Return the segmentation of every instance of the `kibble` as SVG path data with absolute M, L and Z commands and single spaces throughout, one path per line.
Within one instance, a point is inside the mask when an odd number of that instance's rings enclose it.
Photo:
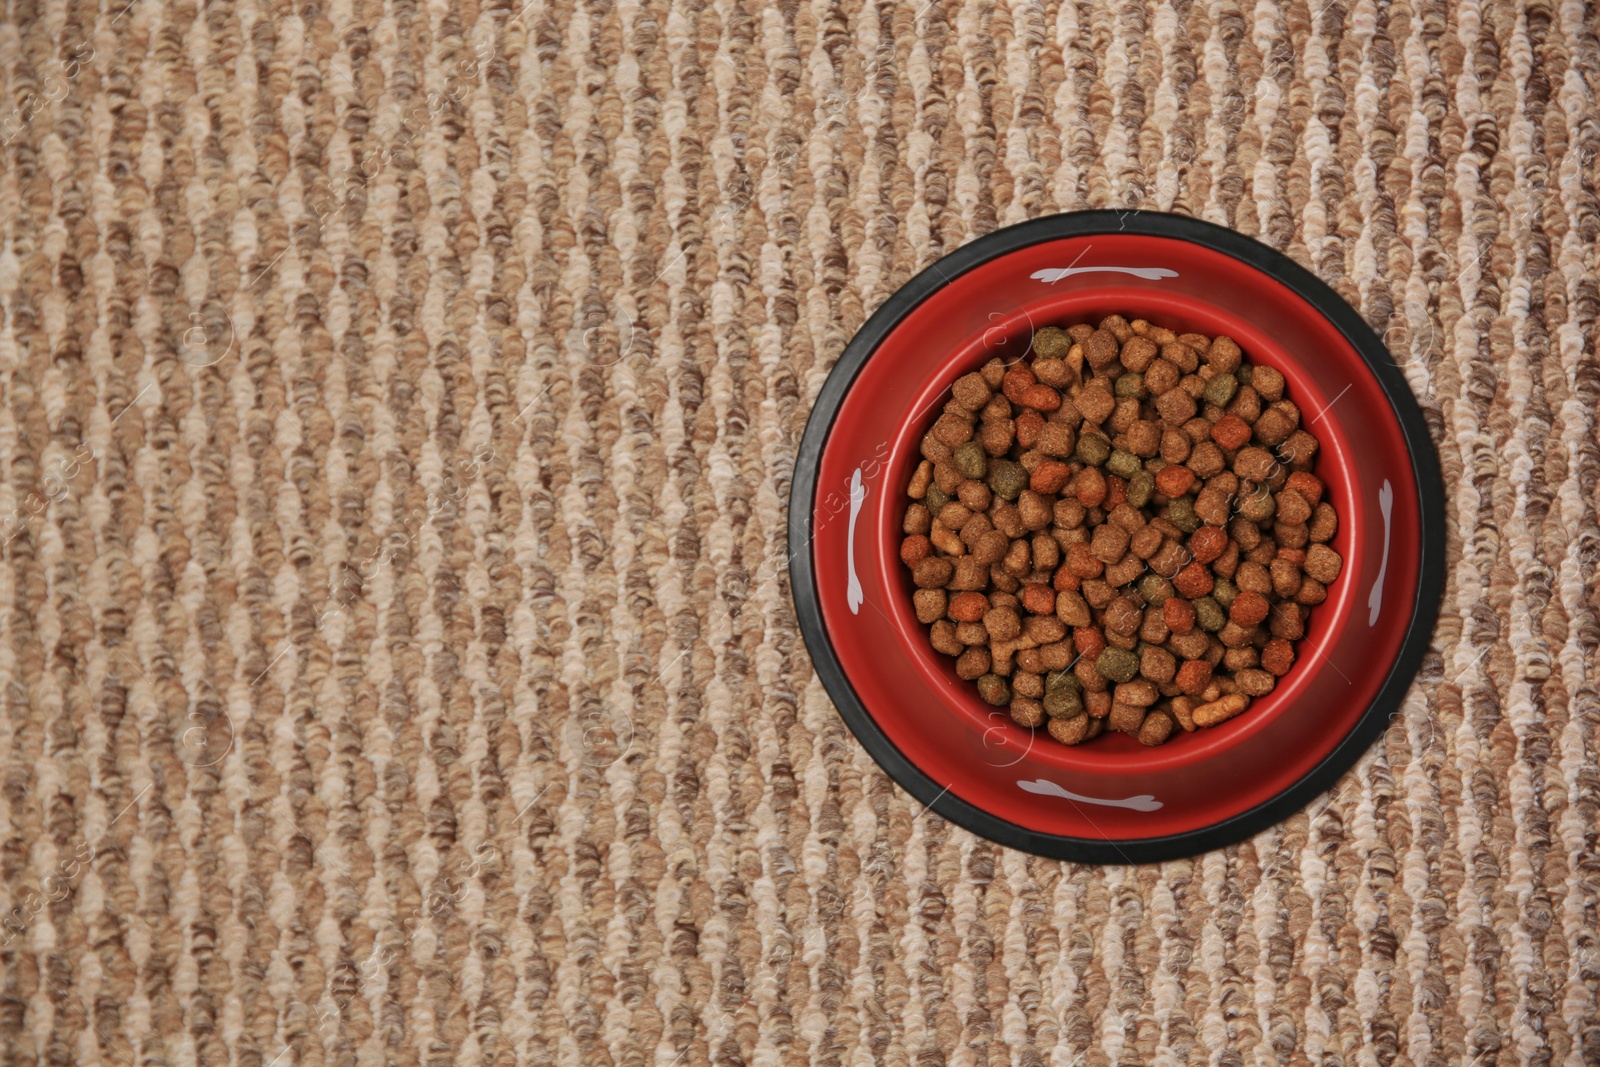
M 955 673 L 1021 726 L 1043 730 L 1062 744 L 1083 744 L 1109 729 L 1152 745 L 1235 718 L 1292 671 L 1311 608 L 1325 601 L 1344 564 L 1332 546 L 1339 520 L 1324 483 L 1312 471 L 1319 444 L 1305 428 L 1281 371 L 1249 362 L 1233 339 L 1178 332 L 1143 320 L 1114 317 L 1036 331 L 1031 361 L 1006 364 L 997 358 L 952 383 L 951 396 L 921 441 L 920 460 L 909 478 L 900 554 L 915 587 L 912 607 L 934 650 L 953 659 Z

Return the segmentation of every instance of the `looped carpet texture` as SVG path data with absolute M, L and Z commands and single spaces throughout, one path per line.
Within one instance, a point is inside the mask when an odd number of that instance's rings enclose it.
M 1597 948 L 1597 313 L 1597 16 L 1579 0 L 1120 0 L 918 0 L 331 1 L 17 0 L 0 21 L 0 1062 L 11 1064 L 1107 1065 L 1600 1064 Z M 1426 412 L 1449 486 L 1449 580 L 1432 652 L 1390 730 L 1330 794 L 1247 844 L 1161 867 L 1083 868 L 1000 849 L 921 811 L 855 744 L 810 670 L 787 589 L 785 511 L 795 452 L 813 397 L 850 335 L 897 286 L 942 254 L 1003 224 L 1085 206 L 1172 210 L 1227 224 L 1284 251 L 1331 283 L 1388 340 Z

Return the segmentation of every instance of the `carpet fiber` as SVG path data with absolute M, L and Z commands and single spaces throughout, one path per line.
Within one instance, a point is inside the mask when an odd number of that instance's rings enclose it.
M 1492 0 L 814 3 L 335 0 L 331 3 L 15 0 L 0 24 L 0 683 L 0 1062 L 102 1064 L 1157 1064 L 1592 1064 L 1600 1062 L 1596 729 L 1597 611 L 1600 55 L 1593 5 Z M 1305 812 L 1237 847 L 1160 867 L 1084 868 L 999 849 L 920 810 L 854 743 L 810 669 L 786 586 L 785 506 L 798 438 L 825 374 L 863 318 L 919 268 L 994 227 L 1061 210 L 1106 206 L 1174 210 L 1230 225 L 1285 251 L 1336 287 L 1394 347 L 1437 440 L 1448 487 L 1448 587 L 1433 647 L 1399 717 L 1362 762 Z

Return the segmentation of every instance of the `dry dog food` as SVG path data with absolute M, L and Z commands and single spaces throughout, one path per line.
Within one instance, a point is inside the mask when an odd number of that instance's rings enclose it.
M 1236 717 L 1292 668 L 1311 608 L 1324 601 L 1344 562 L 1330 546 L 1339 519 L 1311 468 L 1318 448 L 1278 370 L 1249 363 L 1233 339 L 1184 333 L 1114 315 L 1097 324 L 1038 330 L 1030 360 L 1008 366 L 997 359 L 955 381 L 951 398 L 921 444 L 922 460 L 910 479 L 901 556 L 915 583 L 914 610 L 933 644 L 989 705 L 1007 708 L 1016 722 L 1073 745 L 1117 729 L 1149 745 Z

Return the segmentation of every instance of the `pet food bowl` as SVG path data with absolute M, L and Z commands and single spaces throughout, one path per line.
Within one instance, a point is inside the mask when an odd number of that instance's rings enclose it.
M 789 518 L 792 587 L 802 631 L 817 671 L 847 724 L 877 762 L 920 802 L 955 823 L 1006 846 L 1079 862 L 1150 862 L 1198 853 L 1242 839 L 1298 811 L 1354 763 L 1394 716 L 1429 644 L 1444 580 L 1444 501 L 1437 457 L 1407 382 L 1372 329 L 1326 285 L 1283 255 L 1237 233 L 1192 218 L 1150 213 L 1088 212 L 1043 218 L 995 232 L 937 261 L 892 296 L 855 335 L 822 388 L 798 453 Z M 1332 545 L 1345 563 L 1324 604 L 1314 608 L 1293 669 L 1240 717 L 1148 748 L 1118 733 L 1071 748 L 1012 722 L 1006 710 L 985 705 L 913 616 L 911 576 L 898 557 L 909 476 L 920 459 L 919 446 L 959 376 L 998 356 L 1010 361 L 1027 355 L 1035 328 L 1097 320 L 1112 313 L 1238 341 L 1251 362 L 1277 367 L 1321 446 L 1314 466 L 1341 521 Z

